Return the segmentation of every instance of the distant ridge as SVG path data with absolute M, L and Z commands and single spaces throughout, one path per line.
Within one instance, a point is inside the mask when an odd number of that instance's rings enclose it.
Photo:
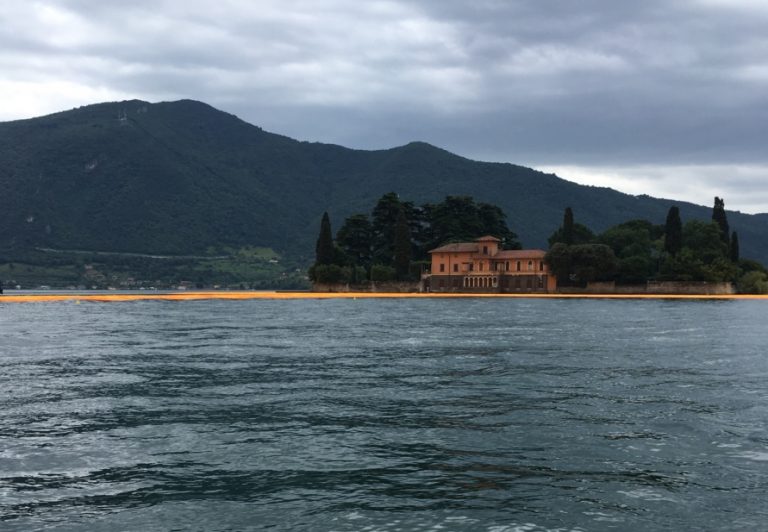
M 140 253 L 189 255 L 219 252 L 225 246 L 261 245 L 274 248 L 295 257 L 311 257 L 321 213 L 328 209 L 336 230 L 344 217 L 357 212 L 369 212 L 377 198 L 391 190 L 416 203 L 441 200 L 447 195 L 465 194 L 501 206 L 507 214 L 509 224 L 526 246 L 546 247 L 546 238 L 560 225 L 564 208 L 571 205 L 578 221 L 597 231 L 636 217 L 663 224 L 669 206 L 678 204 L 684 221 L 691 218 L 710 219 L 711 207 L 670 200 L 624 194 L 610 189 L 579 185 L 545 173 L 512 164 L 475 162 L 420 141 L 387 150 L 362 151 L 329 144 L 302 142 L 266 131 L 203 103 L 191 100 L 157 103 L 133 100 L 91 105 L 38 118 L 0 123 L 0 249 L 36 247 Z M 730 226 L 738 231 L 744 255 L 768 263 L 768 214 L 750 215 L 728 211 Z

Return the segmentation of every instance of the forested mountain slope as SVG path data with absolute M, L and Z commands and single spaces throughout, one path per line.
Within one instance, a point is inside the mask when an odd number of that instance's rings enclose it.
M 329 210 L 336 229 L 344 217 L 357 212 L 369 212 L 378 197 L 390 190 L 417 204 L 463 194 L 502 207 L 524 246 L 546 247 L 546 238 L 560 225 L 564 208 L 571 205 L 578 221 L 597 231 L 634 217 L 662 224 L 670 205 L 678 204 L 684 221 L 693 218 L 710 219 L 711 207 L 624 194 L 608 189 L 583 186 L 521 166 L 471 161 L 419 141 L 388 150 L 364 151 L 324 144 L 301 142 L 268 132 L 200 102 L 186 100 L 158 104 L 136 101 L 98 104 L 39 118 L 0 123 L 0 249 L 37 247 L 172 254 L 214 253 L 225 247 L 266 246 L 295 257 L 311 257 L 321 214 Z M 728 212 L 731 227 L 739 232 L 742 254 L 768 263 L 768 215 L 750 215 Z

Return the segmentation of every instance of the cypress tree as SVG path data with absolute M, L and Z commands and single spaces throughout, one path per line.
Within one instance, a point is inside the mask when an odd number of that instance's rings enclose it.
M 564 212 L 563 227 L 563 240 L 566 245 L 573 245 L 574 241 L 574 220 L 573 213 L 571 207 L 567 207 Z
M 316 265 L 329 265 L 334 263 L 335 255 L 330 220 L 327 212 L 324 212 L 321 222 L 320 231 L 316 244 Z
M 733 231 L 730 242 L 730 260 L 734 263 L 738 263 L 740 258 L 740 254 L 739 245 L 738 235 L 736 231 Z
M 726 213 L 724 207 L 724 200 L 718 197 L 715 197 L 715 203 L 713 209 L 712 220 L 716 222 L 720 228 L 721 238 L 725 244 L 729 244 L 729 237 L 730 235 L 729 226 Z
M 682 247 L 682 224 L 678 207 L 673 205 L 669 210 L 666 220 L 665 229 L 664 250 L 672 255 L 674 255 L 678 253 Z
M 398 280 L 408 280 L 411 256 L 411 245 L 410 232 L 404 209 L 401 207 L 398 214 L 395 227 L 394 244 L 394 262 L 396 273 Z

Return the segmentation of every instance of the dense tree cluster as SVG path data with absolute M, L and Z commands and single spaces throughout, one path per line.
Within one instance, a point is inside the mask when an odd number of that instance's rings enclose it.
M 328 252 L 328 236 L 331 232 L 330 222 L 323 217 L 317 246 L 316 263 L 310 270 L 310 277 L 313 281 L 330 283 L 345 282 L 404 280 L 417 280 L 420 271 L 429 261 L 429 250 L 449 242 L 472 240 L 482 235 L 491 235 L 501 239 L 503 249 L 519 249 L 520 245 L 516 234 L 508 228 L 504 212 L 497 206 L 476 201 L 470 196 L 447 196 L 442 202 L 417 206 L 411 202 L 401 200 L 396 193 L 390 192 L 379 198 L 370 215 L 356 213 L 345 220 L 336 235 L 332 253 Z M 332 255 L 333 259 L 329 263 L 327 257 Z
M 593 281 L 614 281 L 624 284 L 643 283 L 649 280 L 680 281 L 737 282 L 740 291 L 768 293 L 768 275 L 760 263 L 741 259 L 737 232 L 730 233 L 723 199 L 716 196 L 711 223 L 691 219 L 683 225 L 678 207 L 670 207 L 664 226 L 656 225 L 644 220 L 632 220 L 613 227 L 598 235 L 574 221 L 573 211 L 568 207 L 565 211 L 563 225 L 552 234 L 547 259 L 560 285 L 579 285 Z

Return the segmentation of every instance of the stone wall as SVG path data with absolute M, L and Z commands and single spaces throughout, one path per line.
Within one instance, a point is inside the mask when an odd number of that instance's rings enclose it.
M 699 294 L 708 295 L 731 295 L 737 293 L 733 284 L 725 282 L 719 283 L 695 282 L 683 282 L 669 281 L 667 282 L 648 282 L 648 293 L 659 294 L 688 294 L 695 295 Z
M 411 293 L 420 291 L 420 282 L 398 282 L 394 281 L 380 282 L 369 281 L 369 282 L 358 284 L 352 284 L 338 283 L 334 284 L 314 283 L 312 287 L 312 291 L 317 292 L 374 292 L 397 293 Z
M 623 294 L 628 295 L 639 294 L 662 295 L 666 294 L 679 295 L 729 295 L 737 293 L 732 283 L 687 282 L 667 281 L 669 282 L 649 282 L 644 285 L 617 285 L 613 282 L 598 282 L 590 283 L 585 287 L 560 287 L 553 293 L 570 294 Z M 360 284 L 313 284 L 312 290 L 316 292 L 374 292 L 397 293 L 411 293 L 423 291 L 421 284 L 417 282 L 368 282 Z M 543 290 L 536 291 L 526 290 L 518 292 L 496 288 L 483 288 L 469 289 L 463 288 L 456 290 L 447 288 L 443 290 L 432 290 L 436 292 L 490 293 L 526 293 L 547 292 Z
M 668 281 L 663 282 L 650 281 L 645 285 L 617 285 L 613 282 L 598 282 L 590 283 L 585 287 L 559 287 L 556 293 L 569 294 L 650 294 L 663 295 L 667 294 L 676 295 L 731 295 L 736 293 L 734 285 L 726 282 L 720 283 Z

